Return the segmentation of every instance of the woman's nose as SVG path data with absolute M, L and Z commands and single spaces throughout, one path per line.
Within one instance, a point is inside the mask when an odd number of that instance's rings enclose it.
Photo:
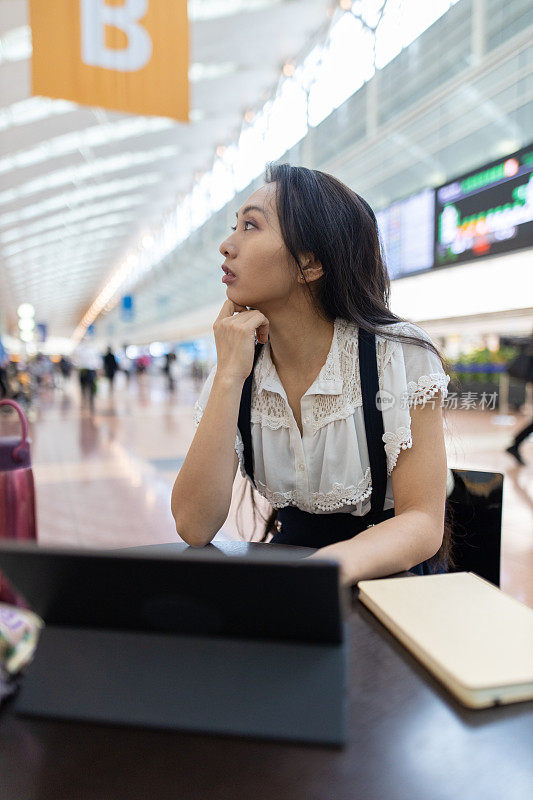
M 231 257 L 235 255 L 235 247 L 226 239 L 220 244 L 219 248 L 219 252 L 224 256 L 229 256 Z

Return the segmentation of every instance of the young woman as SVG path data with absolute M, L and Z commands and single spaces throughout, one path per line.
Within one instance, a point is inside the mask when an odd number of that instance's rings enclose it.
M 345 584 L 407 570 L 434 571 L 446 561 L 449 532 L 445 537 L 446 462 L 441 398 L 446 397 L 448 380 L 440 355 L 423 329 L 392 314 L 388 307 L 389 279 L 382 257 L 375 215 L 367 203 L 347 186 L 324 172 L 283 164 L 268 167 L 265 185 L 253 193 L 239 210 L 234 230 L 221 244 L 223 280 L 227 285 L 227 297 L 213 326 L 218 358 L 196 403 L 196 434 L 172 489 L 172 510 L 179 535 L 192 546 L 208 544 L 227 518 L 236 468 L 273 506 L 263 539 L 272 531 L 274 543 L 297 544 L 320 548 L 313 555 L 337 559 Z

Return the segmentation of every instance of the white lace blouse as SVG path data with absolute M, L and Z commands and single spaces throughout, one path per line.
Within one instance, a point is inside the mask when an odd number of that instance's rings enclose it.
M 254 475 L 257 489 L 276 509 L 292 504 L 304 511 L 319 514 L 337 512 L 364 515 L 369 511 L 372 486 L 363 413 L 358 354 L 358 326 L 338 317 L 335 321 L 332 343 L 326 360 L 317 377 L 301 399 L 302 436 L 270 355 L 270 344 L 264 345 L 257 360 L 252 383 L 251 423 Z M 424 404 L 431 398 L 437 404 L 439 389 L 446 398 L 449 379 L 436 355 L 423 347 L 390 340 L 376 335 L 378 373 L 384 429 L 383 443 L 386 454 L 388 474 L 384 510 L 394 507 L 391 478 L 400 450 L 412 447 L 410 405 Z M 195 405 L 195 422 L 198 426 L 208 400 L 216 370 L 216 364 L 208 376 Z M 387 326 L 387 330 L 419 336 L 431 342 L 427 333 L 413 323 L 402 322 Z M 241 474 L 249 480 L 245 472 L 242 438 L 237 428 L 235 443 Z

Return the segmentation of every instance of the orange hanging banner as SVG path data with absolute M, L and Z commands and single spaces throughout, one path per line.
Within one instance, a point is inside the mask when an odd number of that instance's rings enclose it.
M 189 97 L 188 70 L 189 66 L 187 0 L 52 0 L 30 0 L 30 18 L 33 42 L 32 73 L 33 94 L 70 100 L 77 103 L 143 115 L 167 116 L 182 121 L 189 121 Z

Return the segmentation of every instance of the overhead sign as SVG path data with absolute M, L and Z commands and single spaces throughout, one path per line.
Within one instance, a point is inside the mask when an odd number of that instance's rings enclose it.
M 32 71 L 33 94 L 70 100 L 80 104 L 145 115 L 166 116 L 189 122 L 189 99 L 188 70 L 189 66 L 187 0 L 54 0 L 52 14 L 50 0 L 30 0 L 30 16 L 33 44 Z
M 468 261 L 484 256 L 502 253 L 533 245 L 533 145 L 509 156 L 499 159 L 442 186 L 436 190 L 436 216 L 435 265 L 440 266 Z
M 391 280 L 402 276 L 429 269 L 433 266 L 434 212 L 434 190 L 426 189 L 375 213 L 383 246 L 385 261 Z
M 132 321 L 135 315 L 134 308 L 134 299 L 132 295 L 124 295 L 121 300 L 121 317 L 123 321 Z
M 36 327 L 37 337 L 37 342 L 45 342 L 47 338 L 48 331 L 48 327 L 47 323 L 37 323 Z

